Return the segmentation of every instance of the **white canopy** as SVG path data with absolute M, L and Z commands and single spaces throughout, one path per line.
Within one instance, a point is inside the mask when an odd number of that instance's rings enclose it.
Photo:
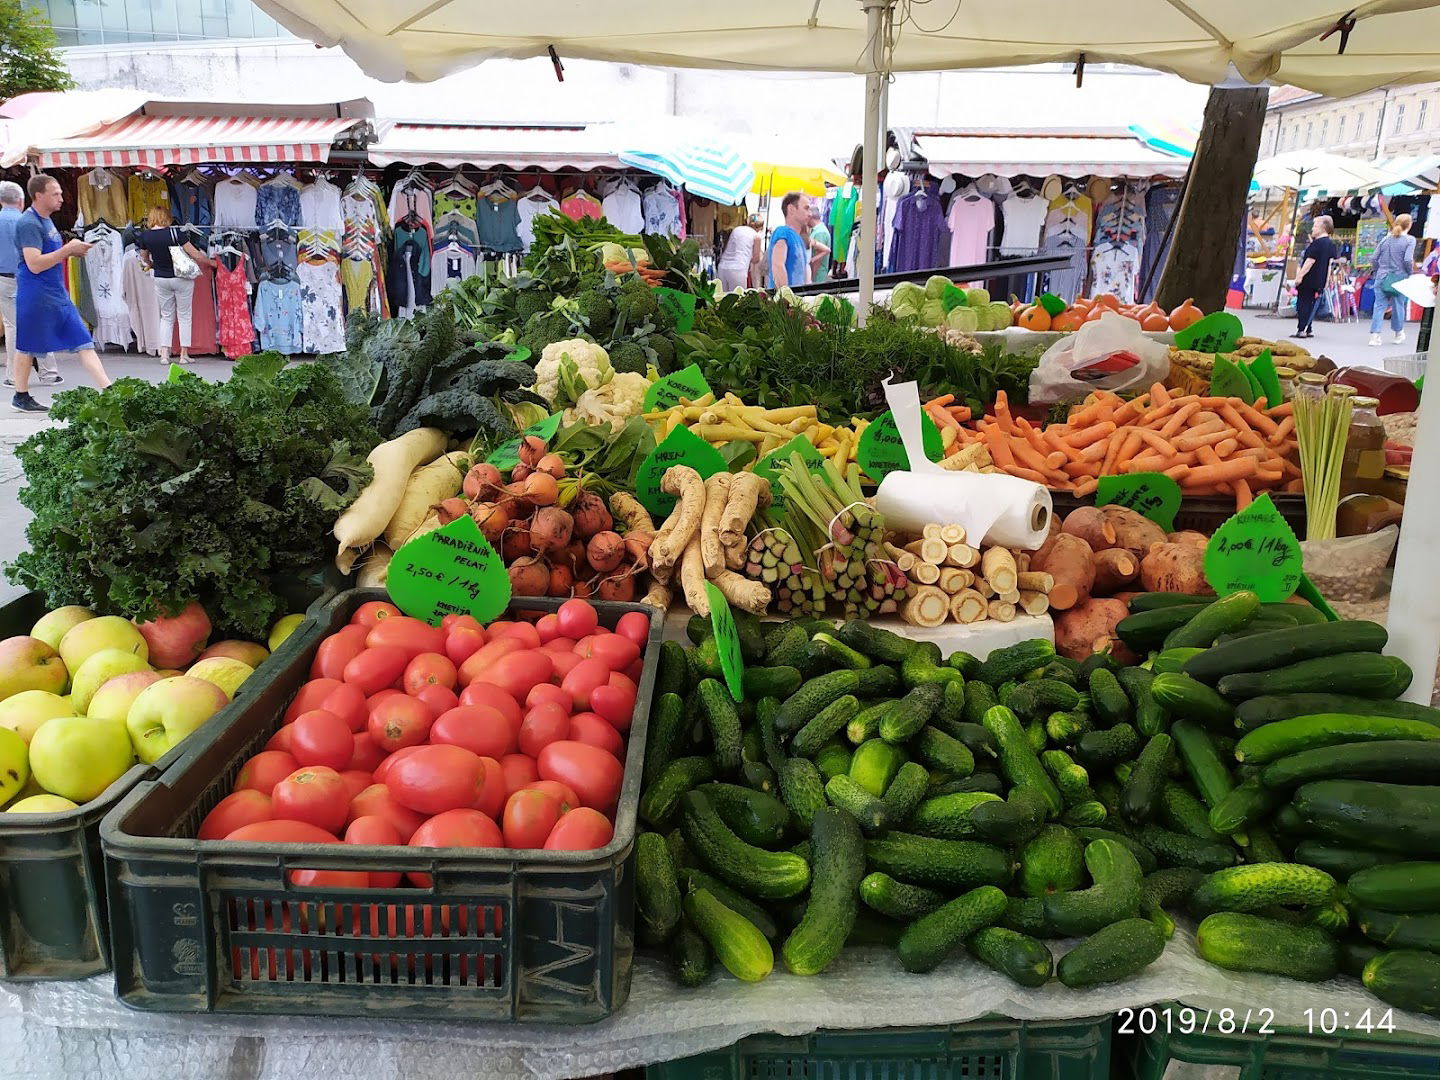
M 1396 182 L 1401 178 L 1369 162 L 1311 149 L 1298 149 L 1258 161 L 1253 174 L 1254 182 L 1263 188 L 1320 189 L 1334 193 L 1368 190 Z

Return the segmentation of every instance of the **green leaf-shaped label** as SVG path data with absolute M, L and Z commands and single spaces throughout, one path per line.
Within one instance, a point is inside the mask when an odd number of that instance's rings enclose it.
M 522 437 L 538 436 L 545 440 L 548 445 L 559 429 L 562 419 L 562 414 L 558 412 L 524 429 L 521 436 L 503 443 L 492 452 L 486 460 L 502 471 L 510 471 L 519 461 L 518 453 Z
M 646 413 L 668 409 L 680 403 L 682 399 L 694 401 L 712 392 L 698 364 L 692 364 L 651 384 L 646 391 L 643 404 Z
M 502 614 L 511 600 L 511 583 L 500 555 L 481 534 L 474 520 L 467 515 L 402 546 L 393 556 L 386 582 L 393 602 L 406 614 L 437 626 L 446 614 L 468 614 L 485 624 Z
M 1176 332 L 1174 343 L 1176 348 L 1198 351 L 1204 353 L 1221 353 L 1233 351 L 1244 330 L 1240 319 L 1231 312 L 1221 311 L 1203 317 L 1184 329 Z
M 1301 549 L 1295 535 L 1267 494 L 1262 494 L 1245 509 L 1229 518 L 1213 535 L 1205 552 L 1204 569 L 1207 580 L 1219 597 L 1243 590 L 1253 590 L 1263 602 L 1283 602 L 1296 592 L 1303 573 Z
M 693 294 L 673 289 L 661 287 L 657 289 L 657 299 L 661 309 L 674 323 L 674 332 L 678 334 L 686 333 L 693 328 L 697 298 Z
M 711 622 L 717 645 L 720 663 L 726 685 L 733 699 L 738 702 L 743 699 L 742 683 L 744 668 L 738 633 L 729 604 L 721 591 L 713 583 L 706 581 L 705 589 L 711 612 Z
M 968 306 L 969 302 L 965 290 L 950 283 L 944 288 L 941 298 L 943 307 L 947 314 L 956 307 L 963 306 Z
M 1238 365 L 1225 356 L 1216 356 L 1212 369 L 1210 392 L 1213 397 L 1236 397 L 1248 403 L 1253 402 L 1255 394 L 1250 382 Z
M 1056 316 L 1064 312 L 1068 306 L 1065 300 L 1052 293 L 1043 293 L 1037 299 L 1036 303 L 1052 317 Z
M 874 422 L 867 426 L 860 438 L 857 451 L 857 458 L 866 475 L 877 483 L 891 472 L 909 470 L 910 462 L 891 412 L 887 411 Z M 931 461 L 938 461 L 943 455 L 943 441 L 938 428 L 928 415 L 921 413 L 922 438 L 925 454 Z
M 1176 481 L 1161 473 L 1148 472 L 1099 477 L 1095 500 L 1097 506 L 1115 504 L 1132 509 L 1154 522 L 1167 532 L 1173 531 L 1175 515 L 1181 505 L 1182 493 Z
M 1274 408 L 1283 403 L 1283 394 L 1275 368 L 1272 355 L 1269 349 L 1265 349 L 1246 365 L 1246 370 L 1253 376 L 1259 387 L 1259 394 L 1266 399 L 1266 408 Z
M 778 467 L 781 463 L 789 461 L 793 455 L 798 453 L 812 474 L 823 471 L 825 459 L 810 440 L 801 434 L 797 436 L 756 463 L 753 472 L 769 481 L 771 485 L 772 502 L 777 507 L 783 509 L 785 505 L 785 499 L 778 483 Z
M 635 479 L 635 489 L 640 502 L 658 519 L 668 515 L 675 505 L 675 497 L 659 490 L 665 472 L 673 465 L 686 465 L 696 470 L 702 479 L 726 470 L 725 462 L 719 451 L 680 424 L 655 448 L 640 466 Z

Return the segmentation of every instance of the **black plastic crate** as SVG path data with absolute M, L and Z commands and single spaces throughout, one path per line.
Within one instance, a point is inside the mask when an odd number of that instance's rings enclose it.
M 1236 513 L 1234 499 L 1228 496 L 1199 496 L 1185 495 L 1174 518 L 1174 531 L 1193 530 L 1211 534 Z M 1307 519 L 1304 495 L 1269 492 L 1270 498 L 1299 540 L 1305 538 Z M 1063 519 L 1069 512 L 1080 506 L 1096 506 L 1096 500 L 1093 495 L 1080 498 L 1069 492 L 1051 491 L 1054 514 Z
M 99 824 L 107 812 L 140 781 L 157 776 L 184 753 L 180 746 L 152 765 L 138 763 L 95 799 L 77 809 L 50 814 L 0 815 L 0 980 L 81 979 L 110 969 Z M 26 633 L 50 609 L 41 594 L 32 591 L 0 607 L 0 639 Z M 332 576 L 282 584 L 277 590 L 288 604 L 314 617 L 338 591 Z M 294 647 L 288 641 L 251 677 L 258 682 L 283 664 Z M 207 723 L 207 728 L 226 725 L 235 708 L 232 704 Z M 201 740 L 204 729 L 190 736 Z
M 646 730 L 663 628 L 663 611 L 636 604 L 596 602 L 602 624 L 611 628 L 626 611 L 644 612 L 651 625 L 611 844 L 596 851 L 563 852 L 356 846 L 253 844 L 193 839 L 200 821 L 230 790 L 241 766 L 278 729 L 287 705 L 309 677 L 310 662 L 323 637 L 346 624 L 360 604 L 388 596 L 375 589 L 343 592 L 306 631 L 298 652 L 246 701 L 234 723 L 187 747 L 185 757 L 157 780 L 137 786 L 100 826 L 109 888 L 117 995 L 129 1006 L 158 1011 L 498 1020 L 588 1023 L 607 1017 L 628 997 L 633 957 L 633 851 Z M 432 888 L 357 889 L 294 886 L 288 871 L 301 868 L 418 871 L 432 875 Z M 511 611 L 553 612 L 561 600 L 525 597 Z

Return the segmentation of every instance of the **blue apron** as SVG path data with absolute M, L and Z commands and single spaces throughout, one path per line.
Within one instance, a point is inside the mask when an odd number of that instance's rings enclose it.
M 31 355 L 59 352 L 70 352 L 93 347 L 93 338 L 66 291 L 64 284 L 64 262 L 60 263 L 37 275 L 29 270 L 22 252 L 16 269 L 16 350 Z M 43 231 L 42 254 L 49 254 L 61 248 L 64 242 L 53 222 L 29 208 L 24 213 L 40 223 Z

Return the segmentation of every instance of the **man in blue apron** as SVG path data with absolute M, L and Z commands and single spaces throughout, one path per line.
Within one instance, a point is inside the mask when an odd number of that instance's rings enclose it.
M 27 388 L 35 354 L 74 352 L 101 390 L 111 383 L 93 346 L 93 338 L 66 291 L 64 283 L 64 263 L 68 258 L 85 255 L 92 246 L 80 240 L 63 241 L 50 216 L 64 204 L 61 187 L 53 177 L 39 173 L 26 184 L 32 202 L 15 227 L 15 241 L 19 254 L 16 272 L 16 363 L 13 375 L 16 388 L 11 407 L 18 412 L 42 413 L 49 410 L 30 395 Z

